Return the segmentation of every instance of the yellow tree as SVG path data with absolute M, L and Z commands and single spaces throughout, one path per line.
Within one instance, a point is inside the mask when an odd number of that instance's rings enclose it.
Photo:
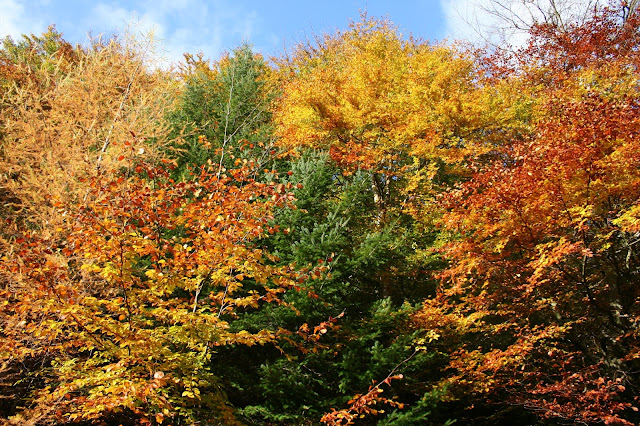
M 162 118 L 170 105 L 173 83 L 168 74 L 149 69 L 150 41 L 141 42 L 125 37 L 124 41 L 96 40 L 88 47 L 70 46 L 53 27 L 40 36 L 25 36 L 19 41 L 5 39 L 0 54 L 0 89 L 2 93 L 0 127 L 0 193 L 5 217 L 14 220 L 9 224 L 2 222 L 0 228 L 6 236 L 15 231 L 15 221 L 25 221 L 48 231 L 56 228 L 55 222 L 60 220 L 51 203 L 53 199 L 66 200 L 81 199 L 87 194 L 80 179 L 95 176 L 101 167 L 108 168 L 115 164 L 126 165 L 122 160 L 133 151 L 140 157 L 152 158 L 156 146 L 163 144 L 168 133 Z
M 389 205 L 392 182 L 402 175 L 412 174 L 414 188 L 433 178 L 438 169 L 446 165 L 450 168 L 470 155 L 486 154 L 499 140 L 495 136 L 506 131 L 518 111 L 511 107 L 517 95 L 503 88 L 484 85 L 472 55 L 443 45 L 432 45 L 412 38 L 406 39 L 389 22 L 364 19 L 351 25 L 348 31 L 317 39 L 317 45 L 301 45 L 281 64 L 282 94 L 276 106 L 275 117 L 280 144 L 287 148 L 310 147 L 329 150 L 333 159 L 348 173 L 358 169 L 372 171 L 372 194 L 382 211 Z

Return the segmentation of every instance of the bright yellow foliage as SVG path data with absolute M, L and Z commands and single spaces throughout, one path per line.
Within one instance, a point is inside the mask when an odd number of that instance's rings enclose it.
M 320 40 L 317 47 L 299 46 L 285 63 L 281 64 L 282 92 L 275 115 L 280 143 L 287 148 L 310 147 L 330 150 L 334 160 L 350 169 L 362 168 L 387 173 L 399 173 L 410 156 L 420 160 L 442 159 L 450 163 L 457 162 L 472 154 L 479 155 L 488 150 L 496 142 L 493 131 L 514 119 L 517 109 L 504 107 L 512 102 L 513 95 L 503 87 L 484 87 L 472 56 L 444 45 L 433 45 L 411 38 L 405 39 L 388 21 L 365 20 L 352 24 L 349 30 Z

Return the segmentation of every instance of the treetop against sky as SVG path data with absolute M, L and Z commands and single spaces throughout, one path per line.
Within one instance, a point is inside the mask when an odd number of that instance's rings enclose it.
M 358 20 L 361 13 L 390 19 L 405 34 L 433 41 L 447 39 L 479 39 L 477 29 L 491 24 L 492 18 L 482 11 L 482 4 L 489 0 L 411 0 L 399 2 L 390 2 L 382 0 L 330 0 L 320 3 L 277 0 L 266 2 L 251 0 L 117 0 L 90 2 L 75 0 L 36 0 L 27 2 L 18 0 L 0 0 L 0 38 L 9 35 L 16 39 L 22 34 L 40 34 L 52 23 L 71 43 L 84 43 L 92 36 L 119 34 L 127 27 L 135 34 L 152 34 L 160 43 L 158 54 L 164 61 L 171 63 L 181 60 L 183 53 L 203 52 L 205 57 L 216 58 L 223 52 L 248 41 L 259 51 L 268 56 L 281 54 L 284 50 L 317 34 L 332 33 L 337 29 L 346 29 L 350 20 Z M 590 0 L 569 0 L 569 3 L 584 2 Z

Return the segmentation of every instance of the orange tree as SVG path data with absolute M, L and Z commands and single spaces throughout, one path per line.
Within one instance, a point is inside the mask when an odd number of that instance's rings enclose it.
M 168 168 L 139 163 L 129 169 L 103 174 L 89 181 L 90 193 L 84 205 L 59 204 L 66 216 L 64 242 L 28 232 L 16 244 L 15 252 L 4 256 L 0 312 L 3 334 L 0 352 L 4 368 L 19 365 L 27 366 L 15 396 L 25 398 L 16 402 L 10 422 L 52 422 L 102 421 L 147 423 L 213 421 L 233 424 L 235 420 L 225 401 L 225 392 L 209 368 L 216 362 L 216 348 L 227 345 L 262 345 L 276 340 L 279 330 L 274 326 L 251 332 L 231 328 L 236 315 L 270 302 L 279 302 L 284 291 L 298 285 L 289 266 L 275 267 L 270 256 L 260 248 L 260 237 L 275 230 L 269 226 L 273 206 L 286 204 L 291 197 L 285 185 L 265 184 L 251 180 L 250 164 L 221 173 L 217 165 L 200 168 L 188 182 L 173 182 Z
M 640 262 L 638 252 L 640 185 L 640 97 L 638 93 L 638 24 L 636 16 L 622 22 L 608 10 L 581 25 L 562 31 L 550 25 L 536 27 L 532 45 L 523 53 L 523 65 L 513 80 L 523 81 L 535 88 L 531 135 L 505 144 L 494 162 L 478 165 L 471 179 L 441 198 L 447 210 L 441 223 L 452 239 L 441 249 L 451 263 L 441 275 L 443 284 L 438 298 L 428 301 L 415 321 L 441 336 L 438 343 L 451 352 L 449 385 L 477 405 L 485 399 L 522 405 L 545 417 L 588 423 L 604 420 L 607 424 L 636 424 L 638 418 L 638 323 L 640 316 L 638 277 Z
M 10 223 L 0 221 L 0 244 L 9 245 L 16 223 L 39 227 L 45 232 L 54 232 L 61 219 L 50 202 L 54 198 L 71 201 L 85 198 L 87 188 L 79 179 L 94 176 L 101 167 L 110 168 L 125 165 L 122 160 L 134 148 L 140 158 L 150 159 L 157 155 L 157 148 L 167 143 L 168 130 L 163 117 L 171 106 L 175 83 L 166 72 L 149 70 L 151 41 L 139 41 L 126 36 L 121 40 L 94 40 L 87 46 L 71 46 L 53 27 L 41 35 L 23 36 L 20 40 L 4 39 L 0 51 L 0 210 L 5 219 L 13 219 Z M 118 142 L 130 140 L 128 147 Z

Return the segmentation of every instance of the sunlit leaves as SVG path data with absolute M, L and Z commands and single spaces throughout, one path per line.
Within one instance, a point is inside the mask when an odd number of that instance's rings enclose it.
M 434 46 L 415 40 L 404 41 L 392 25 L 385 21 L 365 20 L 352 25 L 349 31 L 320 40 L 318 47 L 300 46 L 283 68 L 283 96 L 277 107 L 276 119 L 281 144 L 289 147 L 308 146 L 331 149 L 332 157 L 347 169 L 357 167 L 388 172 L 398 172 L 400 168 L 397 162 L 407 155 L 415 155 L 431 159 L 437 156 L 454 159 L 463 157 L 475 143 L 474 128 L 487 122 L 492 113 L 474 80 L 475 73 L 471 59 L 445 46 Z
M 24 222 L 42 229 L 44 233 L 55 233 L 62 220 L 51 203 L 83 199 L 88 194 L 83 179 L 94 176 L 100 168 L 126 167 L 139 158 L 152 158 L 168 138 L 163 116 L 171 104 L 175 84 L 167 73 L 149 71 L 147 53 L 152 41 L 146 39 L 143 44 L 126 36 L 121 40 L 96 40 L 86 47 L 70 46 L 54 28 L 40 36 L 30 36 L 16 42 L 5 40 L 0 51 L 0 78 L 3 82 L 0 125 L 0 180 L 3 217 L 18 223 Z M 2 222 L 0 228 L 2 234 L 12 234 L 12 225 Z
M 440 312 L 429 302 L 419 318 L 441 318 L 444 323 L 459 324 L 460 317 L 476 315 L 487 337 L 475 341 L 468 331 L 458 325 L 452 330 L 466 341 L 452 363 L 461 374 L 457 379 L 477 393 L 511 392 L 516 400 L 544 411 L 544 415 L 591 421 L 608 416 L 609 422 L 625 423 L 632 398 L 624 391 L 592 381 L 599 375 L 610 384 L 622 373 L 631 383 L 638 349 L 634 329 L 638 315 L 637 296 L 638 259 L 635 245 L 638 198 L 640 125 L 636 50 L 603 44 L 597 49 L 588 34 L 605 43 L 628 43 L 632 40 L 622 28 L 617 34 L 625 40 L 614 40 L 605 35 L 612 22 L 609 17 L 598 17 L 572 32 L 554 33 L 552 28 L 539 29 L 522 72 L 509 77 L 515 84 L 532 86 L 531 135 L 505 143 L 491 164 L 476 163 L 472 179 L 442 197 L 446 210 L 442 225 L 454 238 L 442 248 L 452 263 L 441 275 L 445 283 L 442 300 L 458 300 L 459 306 L 451 305 Z M 553 43 L 561 39 L 564 51 L 539 52 L 534 42 Z M 580 381 L 585 393 L 561 399 L 561 390 L 574 389 Z M 431 328 L 442 330 L 435 319 Z
M 69 217 L 70 236 L 62 251 L 47 247 L 48 241 L 32 236 L 25 240 L 26 245 L 15 259 L 15 265 L 24 265 L 24 280 L 38 291 L 39 300 L 24 298 L 11 307 L 5 306 L 3 314 L 23 318 L 23 323 L 7 322 L 7 337 L 23 334 L 44 342 L 33 349 L 13 342 L 14 357 L 43 356 L 37 351 L 52 351 L 54 368 L 47 388 L 41 390 L 37 402 L 64 400 L 58 409 L 70 419 L 93 419 L 124 410 L 144 414 L 156 411 L 164 418 L 201 418 L 225 418 L 224 395 L 215 388 L 216 379 L 208 370 L 216 347 L 226 345 L 263 345 L 276 339 L 277 327 L 256 332 L 231 331 L 230 324 L 239 313 L 272 302 L 280 302 L 281 293 L 298 285 L 290 268 L 274 266 L 258 244 L 259 239 L 270 231 L 271 208 L 288 203 L 290 195 L 276 187 L 251 180 L 249 168 L 231 170 L 221 175 L 216 167 L 200 169 L 190 182 L 173 182 L 167 170 L 142 163 L 137 166 L 141 174 L 122 179 L 118 172 L 104 174 L 94 183 L 90 202 Z M 45 317 L 46 321 L 35 324 L 22 308 Z M 37 265 L 48 251 L 55 257 L 42 267 Z M 60 341 L 59 346 L 45 345 L 46 340 Z M 200 408 L 208 407 L 206 415 Z
M 360 169 L 371 173 L 371 192 L 382 217 L 391 209 L 402 210 L 426 222 L 433 205 L 431 198 L 438 188 L 468 173 L 461 165 L 470 158 L 483 156 L 505 141 L 504 136 L 524 130 L 520 103 L 526 103 L 526 96 L 514 86 L 488 83 L 486 76 L 474 60 L 474 54 L 442 44 L 432 44 L 412 38 L 403 37 L 390 22 L 363 18 L 360 22 L 352 23 L 349 30 L 315 40 L 317 45 L 300 45 L 281 66 L 279 72 L 282 94 L 275 105 L 274 119 L 279 145 L 288 149 L 313 148 L 327 151 L 346 176 Z

